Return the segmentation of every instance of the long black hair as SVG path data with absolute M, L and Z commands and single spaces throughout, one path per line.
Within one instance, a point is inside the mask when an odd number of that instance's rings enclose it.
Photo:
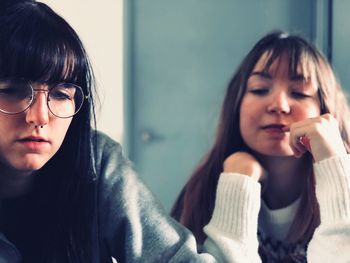
M 82 43 L 76 33 L 66 21 L 45 4 L 31 0 L 23 1 L 8 1 L 0 0 L 0 78 L 23 78 L 34 82 L 55 83 L 64 81 L 73 83 L 80 86 L 89 99 L 84 101 L 82 108 L 73 118 L 63 143 L 58 151 L 44 167 L 37 172 L 36 181 L 32 197 L 28 197 L 26 202 L 32 201 L 29 207 L 24 207 L 23 211 L 13 210 L 14 215 L 27 217 L 24 229 L 18 228 L 24 233 L 15 233 L 18 247 L 23 255 L 25 261 L 34 262 L 90 262 L 93 242 L 96 207 L 96 180 L 93 167 L 93 145 L 94 131 L 91 127 L 95 125 L 95 118 L 93 98 L 94 93 L 94 78 L 90 63 Z

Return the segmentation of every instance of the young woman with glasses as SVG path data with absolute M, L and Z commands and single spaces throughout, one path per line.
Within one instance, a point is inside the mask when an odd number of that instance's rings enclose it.
M 0 202 L 0 262 L 31 262 L 100 263 L 112 262 L 112 256 L 119 262 L 216 262 L 210 254 L 197 254 L 194 238 L 186 229 L 166 215 L 134 173 L 130 163 L 122 154 L 121 147 L 106 136 L 91 128 L 94 124 L 94 85 L 92 69 L 82 44 L 74 30 L 59 16 L 46 5 L 35 1 L 2 0 L 0 4 Z
M 198 242 L 206 246 L 214 241 L 224 250 L 226 239 L 222 238 L 223 228 L 233 240 L 222 257 L 228 262 L 263 262 L 267 263 L 292 262 L 304 263 L 341 262 L 350 262 L 350 232 L 350 137 L 350 114 L 344 94 L 337 82 L 331 67 L 323 56 L 316 48 L 301 37 L 281 32 L 275 32 L 262 37 L 243 60 L 229 84 L 223 104 L 216 139 L 212 147 L 184 187 L 173 209 L 173 216 L 190 229 L 196 237 Z

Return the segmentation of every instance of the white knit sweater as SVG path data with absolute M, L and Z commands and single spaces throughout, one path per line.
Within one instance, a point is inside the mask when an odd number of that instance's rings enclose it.
M 216 200 L 214 212 L 211 220 L 204 230 L 208 237 L 204 245 L 204 249 L 216 255 L 221 255 L 220 262 L 254 263 L 261 262 L 258 252 L 259 243 L 257 234 L 258 230 L 258 216 L 261 205 L 260 194 L 260 184 L 247 176 L 239 174 L 222 173 L 218 183 Z M 320 209 L 321 222 L 308 245 L 307 254 L 307 263 L 313 263 L 334 262 L 341 263 L 350 262 L 350 155 L 339 157 L 334 157 L 314 164 L 314 169 L 316 180 L 316 195 Z M 217 246 L 221 247 L 219 251 Z

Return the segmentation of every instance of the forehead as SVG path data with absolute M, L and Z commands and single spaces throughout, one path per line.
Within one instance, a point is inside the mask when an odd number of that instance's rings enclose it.
M 314 63 L 306 55 L 302 54 L 297 57 L 285 52 L 281 54 L 274 54 L 273 51 L 265 51 L 258 60 L 253 69 L 251 73 L 258 72 L 268 73 L 268 74 L 273 76 L 278 72 L 282 72 L 286 74 L 291 78 L 299 77 L 303 77 L 305 79 L 310 79 L 315 80 L 316 72 Z

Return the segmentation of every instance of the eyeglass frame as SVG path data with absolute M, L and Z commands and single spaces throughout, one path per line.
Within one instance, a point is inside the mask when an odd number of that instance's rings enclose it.
M 62 82 L 55 84 L 53 88 L 49 89 L 35 89 L 32 85 L 33 82 L 24 80 L 25 79 L 20 79 L 28 84 L 32 91 L 33 96 L 32 97 L 30 102 L 26 108 L 18 112 L 13 113 L 4 111 L 5 110 L 0 109 L 0 112 L 9 115 L 14 115 L 19 114 L 24 112 L 32 106 L 35 101 L 36 97 L 35 96 L 35 91 L 40 92 L 47 92 L 46 100 L 46 104 L 50 112 L 55 116 L 62 119 L 66 119 L 70 118 L 74 116 L 79 112 L 83 105 L 85 100 L 87 100 L 90 98 L 90 94 L 85 95 L 84 91 L 83 90 L 80 86 L 73 83 L 67 82 Z M 83 96 L 83 99 L 81 104 L 79 108 L 74 114 L 67 117 L 62 117 L 55 114 L 51 109 L 49 105 L 49 96 L 52 89 L 57 86 L 64 85 L 62 84 L 67 84 L 71 85 L 80 90 Z

